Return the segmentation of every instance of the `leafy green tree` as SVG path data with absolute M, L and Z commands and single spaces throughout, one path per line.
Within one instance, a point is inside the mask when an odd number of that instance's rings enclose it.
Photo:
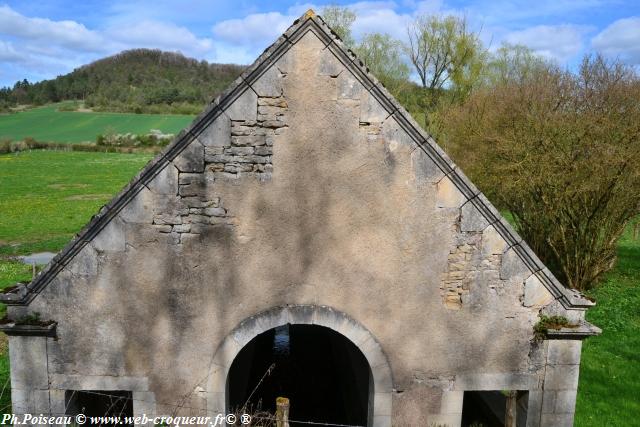
M 418 17 L 407 26 L 408 40 L 405 46 L 406 52 L 420 80 L 424 93 L 425 121 L 428 125 L 428 114 L 434 110 L 448 85 L 459 88 L 465 93 L 469 93 L 469 87 L 473 85 L 480 75 L 482 47 L 478 35 L 468 29 L 466 20 L 452 16 L 441 17 L 424 15 Z
M 345 44 L 350 47 L 354 46 L 355 42 L 351 31 L 351 27 L 356 18 L 355 12 L 347 8 L 336 5 L 330 5 L 323 8 L 321 12 L 322 17 L 327 24 L 331 27 Z
M 361 41 L 354 49 L 359 58 L 364 62 L 369 69 L 391 92 L 395 92 L 409 80 L 410 70 L 402 55 L 402 44 L 387 34 L 372 33 L 365 35 Z
M 521 82 L 526 80 L 536 73 L 543 72 L 550 64 L 547 60 L 537 55 L 529 48 L 523 45 L 503 43 L 499 49 L 488 58 L 487 64 L 482 75 L 487 85 L 495 85 L 508 82 Z

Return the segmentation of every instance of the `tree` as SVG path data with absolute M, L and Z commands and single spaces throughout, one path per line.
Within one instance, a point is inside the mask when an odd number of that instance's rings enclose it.
M 409 80 L 410 68 L 405 62 L 402 56 L 401 43 L 386 34 L 373 33 L 364 35 L 362 40 L 354 49 L 359 58 L 363 61 L 372 73 L 392 92 L 396 92 L 398 88 Z
M 428 124 L 428 113 L 434 109 L 444 88 L 447 83 L 469 85 L 479 74 L 477 67 L 482 47 L 477 35 L 467 29 L 466 20 L 451 16 L 441 18 L 436 16 L 423 16 L 419 16 L 407 26 L 408 40 L 405 49 L 417 73 L 425 93 L 425 120 Z
M 521 82 L 526 80 L 534 73 L 542 71 L 551 64 L 543 58 L 537 55 L 529 48 L 523 45 L 503 43 L 501 47 L 495 52 L 487 62 L 484 72 L 485 83 L 489 85 L 494 85 L 509 82 Z
M 616 62 L 611 63 L 598 56 L 585 58 L 578 73 L 573 74 L 550 64 L 538 67 L 514 79 L 508 78 L 473 92 L 464 104 L 451 107 L 443 116 L 445 147 L 458 162 L 501 208 L 511 213 L 522 236 L 559 279 L 572 288 L 585 289 L 592 287 L 602 275 L 613 266 L 616 256 L 616 243 L 629 221 L 640 213 L 640 78 L 631 69 Z
M 356 14 L 351 10 L 347 8 L 334 5 L 330 5 L 323 8 L 321 13 L 324 20 L 336 33 L 345 44 L 346 46 L 351 47 L 354 45 L 354 40 L 351 31 L 351 27 L 356 18 Z

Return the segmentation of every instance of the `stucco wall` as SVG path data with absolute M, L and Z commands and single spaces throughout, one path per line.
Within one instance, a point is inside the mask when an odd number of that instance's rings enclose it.
M 473 381 L 504 388 L 537 389 L 543 377 L 544 353 L 542 346 L 532 345 L 533 327 L 541 307 L 553 299 L 494 229 L 411 139 L 311 30 L 140 192 L 132 202 L 30 303 L 29 311 L 58 322 L 58 340 L 47 341 L 48 373 L 58 387 L 70 378 L 79 384 L 93 377 L 129 377 L 161 413 L 171 413 L 180 396 L 188 396 L 182 403 L 188 413 L 206 410 L 207 377 L 216 349 L 233 328 L 250 316 L 273 307 L 291 304 L 325 305 L 347 314 L 365 327 L 379 341 L 392 369 L 394 390 L 393 412 L 396 425 L 421 425 L 446 418 L 446 403 L 460 400 L 464 388 L 474 389 Z

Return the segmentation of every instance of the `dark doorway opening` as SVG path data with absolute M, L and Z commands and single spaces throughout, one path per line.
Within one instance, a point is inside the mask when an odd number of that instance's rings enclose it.
M 508 403 L 507 398 L 509 392 L 505 391 L 465 391 L 464 394 L 461 427 L 504 427 Z M 525 427 L 527 418 L 528 406 L 528 391 L 516 391 L 515 409 L 515 418 L 517 427 Z
M 133 417 L 133 403 L 131 391 L 95 390 L 67 390 L 65 393 L 65 401 L 66 415 L 74 416 L 80 414 L 84 414 L 87 418 L 87 424 L 90 417 L 117 417 L 122 421 L 112 420 L 105 420 L 99 424 L 105 426 L 128 425 L 133 426 L 133 423 L 129 424 L 125 423 L 124 417 Z
M 371 370 L 365 357 L 355 345 L 344 336 L 328 328 L 315 325 L 285 325 L 258 335 L 243 348 L 232 363 L 227 379 L 228 408 L 235 412 L 267 411 L 274 414 L 276 397 L 289 397 L 291 426 L 304 426 L 294 421 L 306 421 L 367 426 L 369 415 L 371 396 L 373 392 Z

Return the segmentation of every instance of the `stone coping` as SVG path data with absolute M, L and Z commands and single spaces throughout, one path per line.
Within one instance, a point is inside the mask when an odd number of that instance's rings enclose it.
M 9 322 L 11 323 L 0 324 L 0 331 L 10 336 L 35 336 L 56 337 L 57 322 L 53 322 L 47 325 L 16 324 L 15 322 Z
M 586 321 L 583 321 L 575 327 L 565 327 L 558 329 L 548 329 L 546 333 L 547 339 L 582 339 L 601 334 L 602 330 L 596 326 Z

